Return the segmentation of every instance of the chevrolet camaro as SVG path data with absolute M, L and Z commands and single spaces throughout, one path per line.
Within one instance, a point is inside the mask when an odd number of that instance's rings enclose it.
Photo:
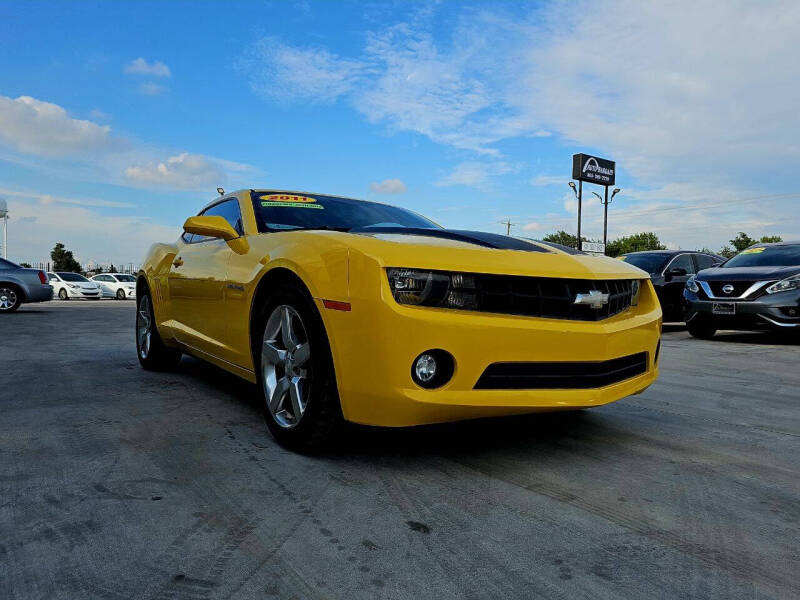
M 320 194 L 269 190 L 242 190 L 216 199 L 184 223 L 184 232 L 175 243 L 153 244 L 137 277 L 136 349 L 145 370 L 174 367 L 185 352 L 257 384 L 268 428 L 281 444 L 307 451 L 327 444 L 343 421 L 382 426 L 406 426 L 491 416 L 596 407 L 642 391 L 657 379 L 662 310 L 646 272 L 617 260 L 586 255 L 564 247 L 511 236 L 446 229 L 411 211 L 383 204 Z

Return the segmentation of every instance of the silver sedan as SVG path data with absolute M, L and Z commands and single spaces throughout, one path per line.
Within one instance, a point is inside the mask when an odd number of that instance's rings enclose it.
M 46 276 L 43 271 L 36 269 L 23 268 L 16 264 L 0 258 L 0 314 L 15 312 L 22 303 L 41 302 L 51 300 L 53 295 L 53 287 L 49 284 Z

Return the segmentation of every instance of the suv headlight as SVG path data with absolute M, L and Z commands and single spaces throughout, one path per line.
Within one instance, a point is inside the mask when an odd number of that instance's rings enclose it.
M 765 291 L 770 294 L 798 289 L 800 289 L 800 274 L 798 274 L 787 278 L 769 286 Z
M 699 293 L 699 287 L 697 283 L 694 274 L 686 281 L 685 288 L 693 293 Z
M 388 268 L 387 273 L 390 287 L 394 298 L 398 303 L 403 304 L 471 310 L 477 309 L 477 300 L 475 280 L 474 275 L 451 272 L 396 268 Z

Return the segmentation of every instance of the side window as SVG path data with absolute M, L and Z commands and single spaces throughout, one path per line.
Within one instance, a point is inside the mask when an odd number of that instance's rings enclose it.
M 243 235 L 243 227 L 241 214 L 239 206 L 238 199 L 233 198 L 211 206 L 200 214 L 200 216 L 221 216 L 233 227 L 240 236 Z M 208 240 L 213 239 L 205 236 L 193 235 L 188 243 L 196 243 Z
M 211 207 L 201 214 L 205 216 L 217 215 L 225 218 L 232 227 L 236 230 L 239 235 L 243 235 L 243 230 L 242 219 L 238 199 L 234 198 L 222 202 Z
M 712 267 L 720 261 L 711 256 L 703 254 L 696 254 L 695 257 L 697 264 L 698 271 Z
M 691 254 L 683 254 L 674 258 L 670 264 L 667 270 L 678 269 L 685 269 L 688 275 L 697 273 L 692 258 Z
M 53 273 L 48 273 L 49 280 L 52 281 L 57 281 L 59 280 L 57 276 Z

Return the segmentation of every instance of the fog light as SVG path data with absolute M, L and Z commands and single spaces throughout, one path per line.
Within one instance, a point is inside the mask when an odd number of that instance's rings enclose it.
M 414 382 L 421 387 L 428 389 L 432 389 L 440 387 L 448 383 L 454 374 L 455 366 L 455 362 L 451 354 L 442 349 L 431 349 L 422 353 L 412 362 L 411 369 L 411 376 Z
M 415 372 L 419 380 L 426 383 L 430 382 L 434 377 L 436 373 L 437 367 L 436 361 L 434 357 L 428 354 L 423 354 L 415 361 Z

